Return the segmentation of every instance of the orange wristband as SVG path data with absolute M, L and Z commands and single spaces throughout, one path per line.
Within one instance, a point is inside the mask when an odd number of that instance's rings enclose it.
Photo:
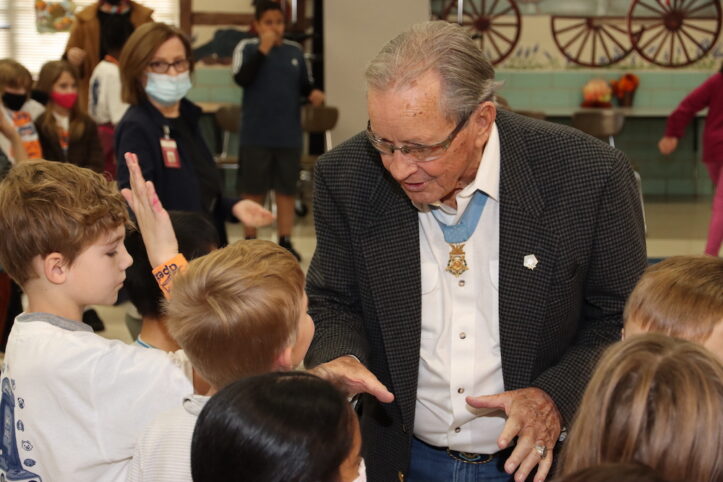
M 153 275 L 157 282 L 165 298 L 170 298 L 170 293 L 172 285 L 172 279 L 176 273 L 183 271 L 189 265 L 183 254 L 178 253 L 171 259 L 156 267 L 152 271 Z

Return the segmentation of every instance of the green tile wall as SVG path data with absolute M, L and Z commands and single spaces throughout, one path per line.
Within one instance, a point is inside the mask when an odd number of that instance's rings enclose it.
M 697 142 L 694 142 L 693 125 L 689 126 L 675 153 L 669 156 L 662 156 L 657 149 L 657 143 L 665 129 L 665 116 L 651 118 L 627 118 L 623 130 L 616 138 L 616 146 L 625 153 L 641 174 L 644 194 L 649 195 L 660 195 L 672 197 L 708 195 L 712 194 L 712 185 L 700 160 L 701 136 L 705 122 L 703 118 L 697 120 Z M 498 92 L 506 98 L 513 109 L 542 111 L 553 110 L 558 113 L 567 110 L 571 113 L 582 103 L 582 87 L 590 78 L 599 77 L 609 81 L 620 77 L 624 71 L 557 71 L 543 72 L 509 71 L 499 70 L 496 79 L 505 82 Z M 687 94 L 710 76 L 711 72 L 693 72 L 654 71 L 638 73 L 640 85 L 635 95 L 635 107 L 658 109 L 664 112 L 671 112 Z M 548 120 L 570 124 L 569 113 L 561 117 L 553 117 Z
M 605 70 L 543 71 L 526 71 L 498 70 L 496 79 L 505 83 L 499 91 L 515 109 L 542 110 L 549 108 L 569 107 L 574 110 L 582 101 L 582 88 L 588 80 L 598 77 L 610 81 L 618 78 L 626 72 Z M 673 109 L 683 97 L 713 73 L 709 72 L 689 72 L 653 71 L 636 73 L 640 79 L 640 85 L 636 94 L 635 105 L 640 107 Z

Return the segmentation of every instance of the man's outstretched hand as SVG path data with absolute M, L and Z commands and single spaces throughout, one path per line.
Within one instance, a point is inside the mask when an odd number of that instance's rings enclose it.
M 350 397 L 360 393 L 368 393 L 374 396 L 380 401 L 384 403 L 391 403 L 394 399 L 394 395 L 360 362 L 355 357 L 349 356 L 343 356 L 319 365 L 308 371 L 309 372 L 330 381 Z
M 515 481 L 520 482 L 525 480 L 536 465 L 539 465 L 534 481 L 539 482 L 544 481 L 551 467 L 553 457 L 552 452 L 562 430 L 562 418 L 554 402 L 547 393 L 538 388 L 531 387 L 487 396 L 467 397 L 466 401 L 471 406 L 477 408 L 494 408 L 504 410 L 508 418 L 498 440 L 499 449 L 506 449 L 516 435 L 518 442 L 505 464 L 505 471 L 510 474 L 515 474 Z M 543 451 L 544 456 L 537 450 Z

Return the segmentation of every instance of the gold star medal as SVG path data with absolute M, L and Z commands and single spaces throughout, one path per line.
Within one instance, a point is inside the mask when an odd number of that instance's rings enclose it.
M 462 242 L 457 244 L 450 244 L 451 249 L 449 254 L 449 258 L 446 271 L 457 277 L 461 276 L 466 271 L 469 269 L 465 258 L 464 245 Z

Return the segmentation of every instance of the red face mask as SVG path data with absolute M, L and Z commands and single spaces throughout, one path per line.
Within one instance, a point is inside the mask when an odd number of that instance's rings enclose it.
M 78 95 L 77 92 L 69 93 L 61 93 L 54 91 L 50 94 L 51 100 L 62 108 L 69 109 L 73 107 L 77 100 Z

